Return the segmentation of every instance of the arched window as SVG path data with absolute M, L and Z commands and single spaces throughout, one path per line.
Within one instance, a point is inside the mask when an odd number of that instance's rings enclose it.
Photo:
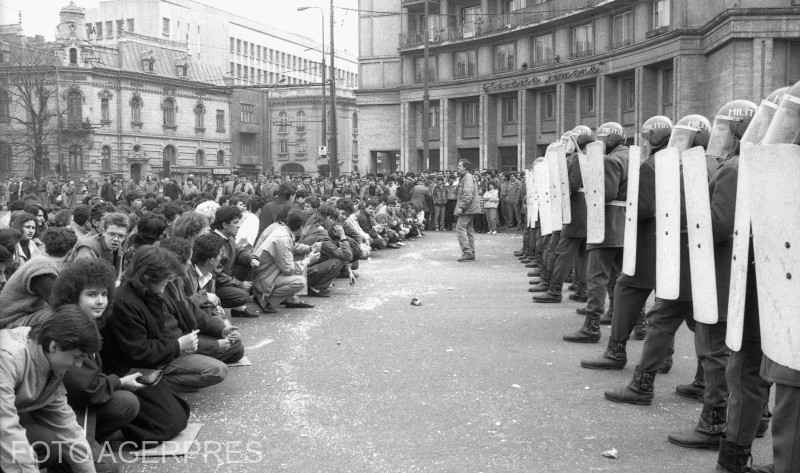
M 70 66 L 71 65 L 77 65 L 78 61 L 78 56 L 77 49 L 75 48 L 70 48 L 69 53 Z
M 352 134 L 356 136 L 359 132 L 358 131 L 358 113 L 354 112 L 352 116 Z
M 197 150 L 195 155 L 196 161 L 196 166 L 203 166 L 205 165 L 204 160 L 204 151 L 202 150 Z
M 288 115 L 284 112 L 280 112 L 279 115 L 279 127 L 278 132 L 281 133 L 288 133 Z
M 163 126 L 175 126 L 175 104 L 173 99 L 165 99 L 162 105 L 163 117 Z
M 195 126 L 196 130 L 205 130 L 204 122 L 205 108 L 202 104 L 197 104 L 194 110 L 195 118 Z
M 6 142 L 0 142 L 0 171 L 12 171 L 12 149 L 10 144 Z
M 176 151 L 174 146 L 169 145 L 164 148 L 163 155 L 163 160 L 168 162 L 173 165 L 177 165 L 177 160 Z
M 101 168 L 102 172 L 111 172 L 111 150 L 109 146 L 104 146 L 101 152 L 102 156 L 101 161 Z
M 225 154 L 223 150 L 219 150 L 217 153 L 217 165 L 220 166 L 224 166 L 225 164 Z
M 110 121 L 110 115 L 109 102 L 110 102 L 108 98 L 101 98 L 101 121 L 106 122 Z
M 80 127 L 83 119 L 82 116 L 82 96 L 80 92 L 76 91 L 72 91 L 67 94 L 67 102 L 68 126 L 71 128 L 76 128 Z
M 131 110 L 131 122 L 137 124 L 141 124 L 141 118 L 142 102 L 139 97 L 133 97 L 130 102 Z
M 83 170 L 82 151 L 81 147 L 78 145 L 72 145 L 69 149 L 69 170 L 73 172 Z
M 305 115 L 303 111 L 298 111 L 296 114 L 296 133 L 305 133 L 306 131 L 305 119 Z

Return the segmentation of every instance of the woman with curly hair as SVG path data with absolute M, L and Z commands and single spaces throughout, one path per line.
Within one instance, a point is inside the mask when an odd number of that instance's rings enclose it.
M 187 239 L 191 243 L 198 236 L 209 233 L 210 229 L 209 219 L 205 216 L 197 212 L 192 211 L 182 213 L 177 219 L 173 225 L 173 230 L 171 236 Z
M 14 228 L 4 228 L 0 230 L 0 246 L 6 249 L 11 256 L 11 259 L 6 263 L 2 272 L 5 278 L 10 278 L 17 268 L 15 255 L 16 251 L 16 246 L 22 236 L 20 231 Z
M 48 227 L 48 213 L 40 203 L 30 203 L 25 206 L 24 211 L 33 215 L 36 217 L 36 231 L 34 235 L 34 241 L 38 242 L 44 232 Z
M 20 266 L 41 252 L 36 242 L 35 237 L 37 226 L 36 216 L 26 212 L 21 212 L 12 217 L 10 227 L 21 231 L 21 237 L 15 248 L 15 259 L 16 267 Z

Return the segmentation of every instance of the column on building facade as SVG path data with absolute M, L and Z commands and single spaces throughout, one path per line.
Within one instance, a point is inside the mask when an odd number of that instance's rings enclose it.
M 752 82 L 753 86 L 752 95 L 755 99 L 756 104 L 759 100 L 763 99 L 772 92 L 773 84 L 772 62 L 773 62 L 773 38 L 755 38 L 753 41 L 753 75 Z
M 401 140 L 401 156 L 400 169 L 404 171 L 410 171 L 412 164 L 416 162 L 416 122 L 415 107 L 412 101 L 401 101 L 401 122 L 403 126 Z
M 556 102 L 556 134 L 559 135 L 568 129 L 573 129 L 577 124 L 577 112 L 576 108 L 577 100 L 577 88 L 574 84 L 562 83 L 557 85 Z
M 440 169 L 454 169 L 457 158 L 456 135 L 456 102 L 450 99 L 442 98 L 440 101 L 440 137 L 441 141 L 440 160 Z
M 641 125 L 648 119 L 654 116 L 664 114 L 660 111 L 664 108 L 660 103 L 659 92 L 657 85 L 659 80 L 659 70 L 655 68 L 645 67 L 638 67 L 636 70 L 636 90 L 637 124 L 637 130 L 641 129 Z M 675 121 L 674 117 L 668 117 L 674 120 Z
M 527 89 L 522 91 L 522 95 L 526 98 L 520 100 L 519 108 L 520 114 L 520 128 L 521 140 L 525 145 L 524 153 L 522 156 L 524 167 L 529 167 L 538 156 L 536 156 L 540 133 L 540 114 L 541 107 L 537 107 L 537 89 Z
M 618 89 L 617 80 L 615 77 L 600 75 L 596 78 L 596 98 L 597 102 L 596 107 L 597 126 L 608 121 L 614 121 L 621 122 L 619 114 L 619 106 L 617 90 Z
M 497 105 L 497 97 L 483 91 L 480 96 L 480 124 L 479 128 L 480 134 L 480 150 L 479 163 L 476 165 L 481 169 L 489 169 L 487 168 L 499 169 L 499 165 L 497 143 L 497 126 L 498 122 Z
M 525 170 L 525 161 L 527 145 L 527 137 L 525 131 L 526 129 L 527 119 L 526 115 L 523 111 L 527 109 L 526 105 L 528 97 L 527 89 L 518 90 L 517 113 L 517 170 Z

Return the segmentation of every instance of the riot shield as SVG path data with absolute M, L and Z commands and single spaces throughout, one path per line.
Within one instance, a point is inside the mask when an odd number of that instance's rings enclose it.
M 534 178 L 533 169 L 531 168 L 525 173 L 526 185 L 526 203 L 527 209 L 526 216 L 528 228 L 535 228 L 535 224 L 538 212 L 538 204 L 536 198 L 536 191 L 534 185 Z
M 569 178 L 566 151 L 563 145 L 556 146 L 561 194 L 562 218 L 562 224 L 565 225 L 571 223 L 571 214 L 570 197 Z
M 603 243 L 605 236 L 605 186 L 604 155 L 605 145 L 600 141 L 596 141 L 587 145 L 587 169 L 581 168 L 587 208 L 587 244 L 598 244 Z
M 551 234 L 553 230 L 551 205 L 549 193 L 550 193 L 549 182 L 549 167 L 546 159 L 541 162 L 534 165 L 534 184 L 536 188 L 538 205 L 539 221 L 542 236 Z
M 629 149 L 629 155 L 626 212 L 622 272 L 630 276 L 634 276 L 636 267 L 637 249 L 638 211 L 638 201 L 641 159 L 641 147 L 633 145 Z
M 551 204 L 550 206 L 552 215 L 552 225 L 554 231 L 560 231 L 563 225 L 562 216 L 562 205 L 561 200 L 562 196 L 559 171 L 558 154 L 556 150 L 557 144 L 552 144 L 547 148 L 545 159 L 547 163 L 549 172 L 549 192 Z
M 728 309 L 726 344 L 731 350 L 740 351 L 744 326 L 744 316 L 748 269 L 749 263 L 749 247 L 751 218 L 749 202 L 747 198 L 747 190 L 748 186 L 745 181 L 747 174 L 746 165 L 752 159 L 750 155 L 758 149 L 750 143 L 742 143 L 740 154 L 737 182 L 737 193 L 735 207 L 735 216 Z
M 752 228 L 759 307 L 761 342 L 763 353 L 778 364 L 800 371 L 800 344 L 797 339 L 800 333 L 800 278 L 800 194 L 794 191 L 800 179 L 800 146 L 788 144 L 759 146 L 746 156 L 741 156 L 740 160 L 745 159 L 747 198 L 752 203 L 758 202 L 760 210 L 751 212 Z
M 711 212 L 709 190 L 709 180 L 705 150 L 700 146 L 684 151 L 681 155 L 684 182 L 689 249 L 692 293 L 696 295 L 693 299 L 694 318 L 698 323 L 713 324 L 718 322 L 719 315 L 717 298 L 713 235 L 711 225 Z
M 674 300 L 678 298 L 680 293 L 680 160 L 678 148 L 668 147 L 655 154 L 656 220 L 656 294 L 658 298 Z

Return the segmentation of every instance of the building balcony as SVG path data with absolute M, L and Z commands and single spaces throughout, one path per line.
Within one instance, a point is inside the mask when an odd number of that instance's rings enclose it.
M 261 132 L 261 128 L 260 124 L 254 123 L 239 123 L 237 127 L 237 133 L 253 134 L 257 134 Z
M 488 15 L 480 17 L 474 21 L 466 22 L 461 24 L 429 29 L 427 32 L 429 44 L 440 44 L 451 41 L 483 37 L 513 30 L 537 25 L 560 18 L 571 16 L 596 7 L 602 4 L 610 3 L 615 0 L 551 0 L 506 14 L 498 15 Z M 426 31 L 404 33 L 400 35 L 400 49 L 412 48 L 423 45 Z M 410 0 L 407 3 L 416 3 Z
M 256 165 L 261 163 L 261 157 L 256 155 L 251 155 L 239 155 L 235 161 L 235 165 Z

